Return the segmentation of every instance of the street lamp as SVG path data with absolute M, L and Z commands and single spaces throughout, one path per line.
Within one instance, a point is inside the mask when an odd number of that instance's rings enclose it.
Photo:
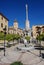
M 4 57 L 5 55 L 5 41 L 6 31 L 6 27 L 2 30 L 4 30 Z
M 13 46 L 14 44 L 14 25 L 13 27 Z
M 39 41 L 40 43 L 39 42 L 40 49 L 40 51 L 39 54 L 40 52 L 39 57 L 41 57 L 41 40 Z M 39 28 L 37 33 L 39 34 L 40 37 L 41 29 L 41 28 Z

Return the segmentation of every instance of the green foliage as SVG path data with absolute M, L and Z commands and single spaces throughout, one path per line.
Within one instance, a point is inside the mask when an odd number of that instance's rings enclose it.
M 17 34 L 15 34 L 12 36 L 14 37 L 12 38 L 17 40 L 21 38 L 21 36 Z
M 6 36 L 6 40 L 9 41 L 13 40 L 13 35 L 11 34 L 7 34 Z
M 4 40 L 4 33 L 1 33 L 0 31 L 0 40 Z
M 44 32 L 42 35 L 42 41 L 44 41 Z
M 17 34 L 7 34 L 6 36 L 6 40 L 10 41 L 14 39 L 19 40 L 17 39 L 21 38 L 21 36 Z
M 37 40 L 42 41 L 40 40 L 44 41 L 44 33 L 36 37 Z
M 24 38 L 28 41 L 31 39 L 29 38 L 31 37 L 27 36 Z
M 22 65 L 24 64 L 19 61 L 18 61 L 16 62 L 15 62 L 9 65 Z
M 17 34 L 6 34 L 5 39 L 5 40 L 10 41 L 14 39 L 18 40 L 19 38 L 20 40 L 21 36 Z M 4 33 L 1 33 L 0 31 L 0 40 L 4 40 Z

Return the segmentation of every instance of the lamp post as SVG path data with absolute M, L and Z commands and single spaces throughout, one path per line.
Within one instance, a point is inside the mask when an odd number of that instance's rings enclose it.
M 4 30 L 4 57 L 5 55 L 5 41 L 6 31 L 6 27 L 2 30 Z
M 33 32 L 31 32 L 31 40 L 33 44 Z
M 14 44 L 14 25 L 13 27 L 13 46 Z
M 39 55 L 41 58 L 41 39 L 40 42 L 40 55 Z M 41 27 L 39 30 L 39 37 L 41 32 Z
M 39 44 L 40 48 L 39 57 L 41 57 L 41 40 L 39 41 L 40 43 Z M 41 29 L 40 27 L 37 33 L 39 34 L 40 37 Z

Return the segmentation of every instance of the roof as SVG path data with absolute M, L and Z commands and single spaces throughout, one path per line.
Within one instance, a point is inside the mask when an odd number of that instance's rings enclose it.
M 13 27 L 10 27 L 7 29 L 12 30 L 13 30 Z
M 19 28 L 17 29 L 24 30 L 20 28 Z
M 39 27 L 44 26 L 44 25 L 34 25 L 32 25 L 36 27 L 37 26 Z
M 13 29 L 13 26 L 10 26 L 9 29 Z
M 6 16 L 4 16 L 1 12 L 0 15 L 1 15 L 6 19 L 9 21 L 8 17 L 7 19 Z

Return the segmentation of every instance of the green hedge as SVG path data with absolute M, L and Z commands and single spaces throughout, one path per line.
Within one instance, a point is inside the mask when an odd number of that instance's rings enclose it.
M 24 64 L 19 61 L 15 62 L 14 62 L 9 65 L 22 65 Z

